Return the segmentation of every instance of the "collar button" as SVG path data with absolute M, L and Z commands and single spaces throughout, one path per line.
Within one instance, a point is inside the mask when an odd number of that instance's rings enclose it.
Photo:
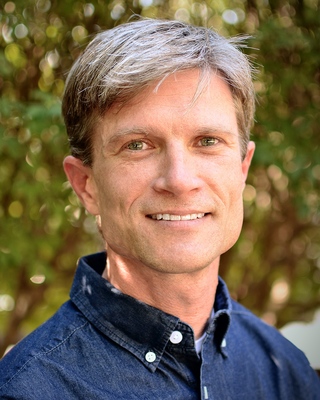
M 170 342 L 174 344 L 178 344 L 182 341 L 183 337 L 183 336 L 180 331 L 173 331 L 171 335 L 169 341 L 170 339 Z
M 150 351 L 146 353 L 145 358 L 147 362 L 152 363 L 156 360 L 156 354 L 154 352 Z

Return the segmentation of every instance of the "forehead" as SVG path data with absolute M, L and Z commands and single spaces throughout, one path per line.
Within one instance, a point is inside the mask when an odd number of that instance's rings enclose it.
M 150 82 L 149 86 L 141 91 L 137 90 L 137 94 L 128 101 L 121 103 L 115 102 L 110 111 L 116 112 L 123 108 L 132 107 L 139 104 L 141 102 L 157 103 L 162 101 L 162 97 L 166 97 L 166 101 L 170 103 L 170 96 L 174 101 L 179 99 L 178 105 L 191 107 L 201 93 L 202 97 L 210 95 L 212 88 L 216 97 L 220 94 L 228 94 L 232 101 L 232 95 L 229 86 L 218 72 L 209 72 L 203 75 L 199 69 L 192 69 L 184 71 L 178 71 L 158 80 Z
M 212 73 L 200 93 L 199 90 L 200 74 L 199 70 L 188 70 L 175 73 L 160 81 L 152 82 L 149 87 L 143 90 L 130 100 L 123 104 L 115 103 L 106 113 L 98 129 L 105 136 L 113 133 L 118 130 L 123 130 L 140 127 L 152 126 L 156 129 L 169 129 L 178 130 L 182 128 L 191 130 L 198 125 L 209 125 L 236 133 L 237 127 L 236 115 L 231 91 L 227 83 L 217 74 Z

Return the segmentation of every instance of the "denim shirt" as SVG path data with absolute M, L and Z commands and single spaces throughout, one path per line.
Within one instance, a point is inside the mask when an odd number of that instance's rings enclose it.
M 54 316 L 13 348 L 0 362 L 0 399 L 51 400 L 94 399 L 141 400 L 236 399 L 301 400 L 320 399 L 320 381 L 303 354 L 273 328 L 265 324 L 239 304 L 231 300 L 224 282 L 219 280 L 214 307 L 214 316 L 208 324 L 201 352 L 197 355 L 192 328 L 178 319 L 120 292 L 101 276 L 105 267 L 106 253 L 98 253 L 80 259 L 71 292 L 71 299 L 61 307 Z

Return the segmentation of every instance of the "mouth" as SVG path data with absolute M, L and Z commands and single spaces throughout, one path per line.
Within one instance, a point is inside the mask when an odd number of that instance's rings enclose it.
M 186 221 L 200 219 L 204 217 L 209 213 L 196 213 L 181 215 L 164 213 L 164 214 L 158 213 L 160 214 L 151 214 L 146 216 L 154 220 L 175 221 Z

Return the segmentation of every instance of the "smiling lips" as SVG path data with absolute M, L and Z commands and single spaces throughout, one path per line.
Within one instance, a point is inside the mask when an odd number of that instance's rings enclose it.
M 205 213 L 193 213 L 191 214 L 182 215 L 166 214 L 154 214 L 150 215 L 151 218 L 155 220 L 175 221 L 184 221 L 200 219 L 204 217 L 205 215 Z

